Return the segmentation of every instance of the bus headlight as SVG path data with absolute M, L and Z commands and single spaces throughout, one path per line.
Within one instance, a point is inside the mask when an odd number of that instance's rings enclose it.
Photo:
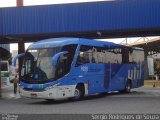
M 48 95 L 49 97 L 52 96 L 52 93 L 49 93 Z
M 49 90 L 53 88 L 53 86 L 49 86 L 51 87 L 46 87 L 45 90 Z
M 45 90 L 49 90 L 55 87 L 56 86 L 48 86 L 50 87 L 46 87 Z
M 19 86 L 20 89 L 24 89 L 24 87 L 20 85 Z

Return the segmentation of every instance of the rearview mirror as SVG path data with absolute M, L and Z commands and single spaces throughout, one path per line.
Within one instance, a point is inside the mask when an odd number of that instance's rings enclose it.
M 68 54 L 70 52 L 66 51 L 61 51 L 63 52 L 60 52 L 54 55 L 52 58 L 51 62 L 53 66 L 57 66 L 58 61 L 61 56 L 64 55 Z
M 24 53 L 20 54 L 17 55 L 17 57 L 16 55 L 12 61 L 12 66 L 16 67 L 16 63 L 17 59 L 18 59 L 24 56 L 26 54 Z

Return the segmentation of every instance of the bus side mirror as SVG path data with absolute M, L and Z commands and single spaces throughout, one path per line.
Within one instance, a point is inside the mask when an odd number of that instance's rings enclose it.
M 16 67 L 16 63 L 17 59 L 18 59 L 24 56 L 26 54 L 24 53 L 20 54 L 19 54 L 15 57 L 14 58 L 12 61 L 12 66 Z
M 61 52 L 60 52 L 56 54 L 52 57 L 51 63 L 53 66 L 57 66 L 58 61 L 61 56 L 69 53 L 68 51 L 63 51 Z

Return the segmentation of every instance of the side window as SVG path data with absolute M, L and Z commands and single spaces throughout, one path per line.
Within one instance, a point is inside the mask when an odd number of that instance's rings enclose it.
M 122 52 L 120 48 L 111 48 L 113 49 L 100 47 L 90 46 L 84 46 L 82 45 L 80 49 L 80 51 L 78 57 L 76 66 L 78 66 L 82 64 L 89 63 L 95 63 L 99 64 L 97 63 L 101 64 L 99 63 L 107 64 L 111 63 L 120 64 L 122 63 Z
M 67 68 L 68 66 L 70 70 L 71 66 L 75 53 L 77 46 L 77 44 L 73 44 L 64 46 L 63 47 L 61 51 L 68 51 L 69 53 L 68 63 Z
M 76 66 L 78 66 L 82 64 L 88 63 L 92 63 L 92 59 L 94 62 L 93 58 L 92 49 L 94 47 L 88 46 L 81 46 L 78 57 L 77 61 Z
M 121 48 L 112 48 L 105 50 L 105 63 L 117 64 L 121 64 L 122 62 L 122 52 Z
M 143 63 L 144 61 L 144 51 L 140 50 L 133 50 L 133 52 L 129 54 L 129 62 L 138 63 Z

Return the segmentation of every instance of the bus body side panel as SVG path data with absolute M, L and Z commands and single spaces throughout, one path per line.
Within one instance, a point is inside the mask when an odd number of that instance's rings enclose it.
M 87 84 L 88 86 L 88 94 L 100 93 L 102 92 L 115 91 L 124 90 L 127 81 L 129 78 L 132 82 L 132 88 L 136 88 L 142 86 L 143 84 L 143 73 L 144 75 L 142 68 L 143 70 L 143 65 L 137 64 L 85 64 L 74 68 L 71 75 L 72 84 L 75 85 L 79 83 Z
M 143 86 L 144 78 L 143 80 L 144 73 L 143 71 L 144 65 L 140 64 L 123 64 L 119 65 L 110 65 L 112 66 L 111 69 L 112 73 L 111 74 L 111 78 L 109 87 L 109 91 L 113 91 L 124 90 L 125 88 L 126 83 L 128 79 L 130 79 L 132 83 L 132 88 L 136 88 L 142 86 Z M 116 67 L 119 68 L 117 72 L 115 73 L 116 72 L 112 69 L 116 69 Z
M 83 83 L 88 85 L 88 94 L 92 94 L 96 93 L 105 92 L 107 91 L 105 87 L 104 86 L 104 78 L 105 80 L 104 74 L 105 68 L 105 64 L 97 64 L 87 63 L 89 64 L 84 64 L 74 68 L 71 74 L 72 78 L 73 78 L 72 80 L 74 83 L 73 84 Z M 106 80 L 108 80 L 107 78 Z M 106 86 L 108 86 L 107 84 Z
M 128 80 L 129 78 L 132 82 L 132 88 L 136 88 L 142 86 L 143 86 L 144 82 L 144 71 L 143 73 L 144 69 L 143 71 L 144 65 L 142 64 L 128 64 Z
M 111 64 L 113 70 L 112 71 L 111 78 L 109 86 L 109 91 L 114 91 L 123 90 L 125 87 L 125 83 L 127 79 L 128 73 L 127 75 L 128 66 L 124 65 L 120 64 L 122 65 L 118 65 L 114 64 L 112 66 Z
M 110 75 L 110 64 L 94 64 L 94 68 L 95 66 L 94 70 L 90 70 L 93 71 L 92 77 L 94 78 L 91 78 L 95 81 L 94 84 L 94 88 L 93 88 L 95 93 L 107 92 L 109 87 Z
M 138 84 L 138 78 L 140 74 L 139 71 L 139 66 L 136 64 L 128 64 L 128 80 L 129 78 L 132 82 L 132 88 L 136 88 Z

